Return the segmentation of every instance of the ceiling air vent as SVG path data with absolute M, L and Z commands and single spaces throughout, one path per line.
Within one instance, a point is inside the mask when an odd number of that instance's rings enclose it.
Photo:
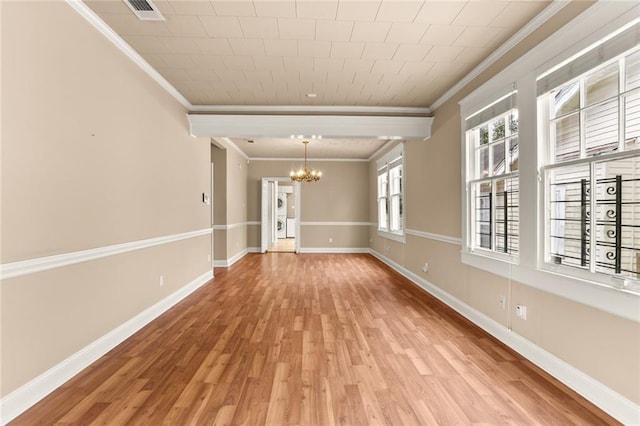
M 160 20 L 164 21 L 165 19 L 157 7 L 149 0 L 123 0 L 140 20 L 160 21 Z

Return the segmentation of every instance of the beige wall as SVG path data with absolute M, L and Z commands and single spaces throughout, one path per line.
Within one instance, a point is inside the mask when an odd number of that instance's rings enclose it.
M 209 191 L 209 142 L 189 137 L 185 108 L 180 105 L 64 2 L 2 2 L 2 71 L 1 246 L 3 263 L 24 260 L 204 229 L 210 226 L 210 208 L 201 201 L 201 193 Z M 204 236 L 4 280 L 1 285 L 2 376 L 1 395 L 9 393 L 209 270 L 210 236 Z M 159 276 L 164 275 L 164 286 L 159 285 Z
M 214 166 L 214 192 L 213 196 L 214 216 L 214 225 L 227 225 L 227 150 L 211 144 L 211 161 Z
M 313 161 L 310 166 L 323 172 L 323 177 L 319 182 L 301 184 L 301 207 L 300 218 L 301 222 L 369 222 L 369 195 L 368 178 L 369 166 L 367 162 L 349 161 L 337 162 Z M 309 225 L 302 227 L 300 236 L 301 248 L 333 247 L 340 248 L 359 248 L 368 247 L 368 226 L 354 225 L 323 226 Z M 247 185 L 247 221 L 261 221 L 261 177 L 286 177 L 295 163 L 290 161 L 254 161 L 250 161 Z M 251 226 L 248 232 L 248 247 L 260 247 L 260 226 Z M 333 236 L 333 243 L 328 242 L 329 233 Z
M 203 236 L 73 265 L 11 279 L 2 283 L 2 397 L 31 380 L 182 287 L 210 268 L 206 256 L 210 249 L 210 236 Z M 159 285 L 159 275 L 164 277 L 164 286 Z
M 3 9 L 2 36 L 3 121 L 2 134 L 2 194 L 3 242 L 2 263 L 188 231 L 206 224 L 209 207 L 201 202 L 201 192 L 208 192 L 208 171 L 202 165 L 203 142 L 189 136 L 185 110 L 154 82 L 66 4 L 55 2 L 8 2 Z
M 211 161 L 214 165 L 214 224 L 220 226 L 230 226 L 229 228 L 214 230 L 214 260 L 225 261 L 242 252 L 247 248 L 246 222 L 247 212 L 247 160 L 236 151 L 225 146 L 220 147 L 211 144 Z
M 491 318 L 594 378 L 636 403 L 640 402 L 640 324 L 580 304 L 468 266 L 460 262 L 460 245 L 409 235 L 404 244 L 378 237 L 375 227 L 371 227 L 371 248 Z M 572 1 L 561 13 L 524 41 L 488 70 L 436 110 L 431 139 L 424 141 L 409 141 L 406 145 L 406 222 L 409 229 L 452 237 L 461 237 L 461 187 L 460 164 L 461 138 L 459 100 L 587 7 L 591 3 Z M 372 222 L 377 221 L 376 200 L 376 171 L 375 160 L 370 163 L 369 171 L 370 217 Z M 519 302 L 528 307 L 528 317 L 526 321 L 509 314 Z M 501 310 L 498 301 L 500 295 L 508 296 L 511 285 L 511 300 L 507 300 L 507 310 Z M 424 261 L 429 263 L 428 273 L 422 272 Z
M 365 249 L 369 247 L 369 225 L 340 225 L 336 226 L 316 225 L 310 225 L 301 227 L 301 240 L 304 248 L 360 248 Z
M 248 167 L 247 160 L 235 150 L 229 149 L 227 155 L 227 224 L 234 225 L 241 224 L 241 226 L 232 228 L 227 231 L 227 257 L 230 258 L 247 249 L 247 232 L 246 228 L 247 214 L 247 177 Z

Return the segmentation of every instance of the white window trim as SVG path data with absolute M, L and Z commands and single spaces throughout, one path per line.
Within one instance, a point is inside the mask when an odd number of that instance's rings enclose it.
M 543 205 L 538 201 L 543 200 L 544 190 L 539 173 L 542 157 L 538 150 L 537 133 L 544 130 L 538 128 L 537 109 L 536 77 L 558 65 L 640 16 L 640 6 L 624 2 L 598 2 L 564 27 L 529 51 L 466 97 L 460 102 L 461 114 L 461 169 L 464 175 L 461 180 L 462 226 L 463 247 L 461 257 L 463 263 L 538 289 L 640 323 L 640 295 L 612 287 L 610 283 L 597 282 L 592 275 L 586 279 L 562 275 L 550 265 L 544 264 L 544 224 Z M 465 249 L 469 244 L 467 192 L 467 160 L 465 118 L 496 100 L 496 93 L 506 94 L 514 81 L 518 86 L 519 133 L 520 222 L 535 226 L 520 226 L 519 258 L 517 263 L 498 259 L 492 254 L 488 256 L 478 250 L 471 252 Z
M 402 191 L 401 196 L 403 207 L 405 214 L 403 218 L 401 230 L 396 232 L 388 230 L 380 229 L 379 216 L 377 219 L 377 235 L 381 237 L 402 243 L 406 242 L 406 189 L 405 142 L 401 142 L 382 157 L 376 161 L 376 171 L 377 171 L 384 167 L 397 158 L 401 156 L 402 172 Z M 376 212 L 378 208 L 377 201 L 376 202 Z M 389 189 L 387 197 L 390 197 Z M 377 174 L 376 172 L 376 183 L 377 185 Z M 378 190 L 376 186 L 376 196 Z M 389 171 L 387 168 L 387 174 Z
M 478 158 L 474 155 L 478 147 L 469 143 L 467 138 L 468 132 L 482 126 L 486 121 L 475 126 L 470 129 L 466 129 L 467 125 L 466 123 L 467 119 L 463 117 L 464 135 L 464 167 L 465 173 L 463 177 L 466 181 L 465 192 L 466 190 L 466 200 L 465 211 L 467 216 L 465 222 L 466 228 L 464 233 L 467 237 L 463 247 L 463 251 L 510 262 L 514 263 L 518 263 L 518 253 L 512 254 L 500 252 L 494 248 L 490 249 L 477 246 L 474 242 L 474 225 L 473 196 L 469 194 L 470 188 L 474 183 L 485 182 L 492 182 L 495 180 L 514 178 L 519 178 L 519 170 L 507 172 L 503 174 L 478 178 L 477 162 Z M 512 86 L 504 96 L 498 96 L 496 100 L 483 106 L 481 110 L 471 115 L 476 115 L 496 104 L 504 99 L 515 95 L 517 99 L 517 91 Z M 501 116 L 505 117 L 505 126 L 510 125 L 506 117 L 506 113 L 517 109 L 517 101 L 516 105 L 504 112 L 491 117 L 490 122 Z M 507 158 L 507 152 L 508 148 L 506 142 L 512 135 L 504 137 L 505 147 L 505 163 Z M 491 229 L 495 232 L 495 219 L 490 222 Z M 468 179 L 471 174 L 472 178 Z

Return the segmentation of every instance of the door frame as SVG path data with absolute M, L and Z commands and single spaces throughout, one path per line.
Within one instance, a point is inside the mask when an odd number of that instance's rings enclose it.
M 210 195 L 209 199 L 210 209 L 211 233 L 211 245 L 210 254 L 211 268 L 215 276 L 215 272 L 214 263 L 215 265 L 214 248 L 215 244 L 214 237 L 214 198 L 215 200 L 214 193 L 214 171 L 215 171 L 213 162 L 211 162 L 211 166 L 210 171 L 211 175 L 210 184 Z
M 261 177 L 261 184 L 262 188 L 261 195 L 261 242 L 260 253 L 266 253 L 271 235 L 269 231 L 272 226 L 269 226 L 270 217 L 269 212 L 269 199 L 274 196 L 277 197 L 277 191 L 273 194 L 269 194 L 269 182 L 275 182 L 276 185 L 281 182 L 292 183 L 295 196 L 295 208 L 296 212 L 294 220 L 295 226 L 295 246 L 294 251 L 296 254 L 300 252 L 300 240 L 301 202 L 301 187 L 299 182 L 291 182 L 290 177 Z M 277 220 L 276 214 L 272 214 L 273 220 Z M 274 212 L 276 208 L 274 204 Z

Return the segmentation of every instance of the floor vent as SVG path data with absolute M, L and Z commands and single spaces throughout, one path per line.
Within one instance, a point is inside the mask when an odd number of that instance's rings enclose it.
M 127 5 L 134 13 L 140 20 L 158 21 L 162 20 L 163 22 L 165 19 L 157 7 L 149 0 L 123 0 Z

